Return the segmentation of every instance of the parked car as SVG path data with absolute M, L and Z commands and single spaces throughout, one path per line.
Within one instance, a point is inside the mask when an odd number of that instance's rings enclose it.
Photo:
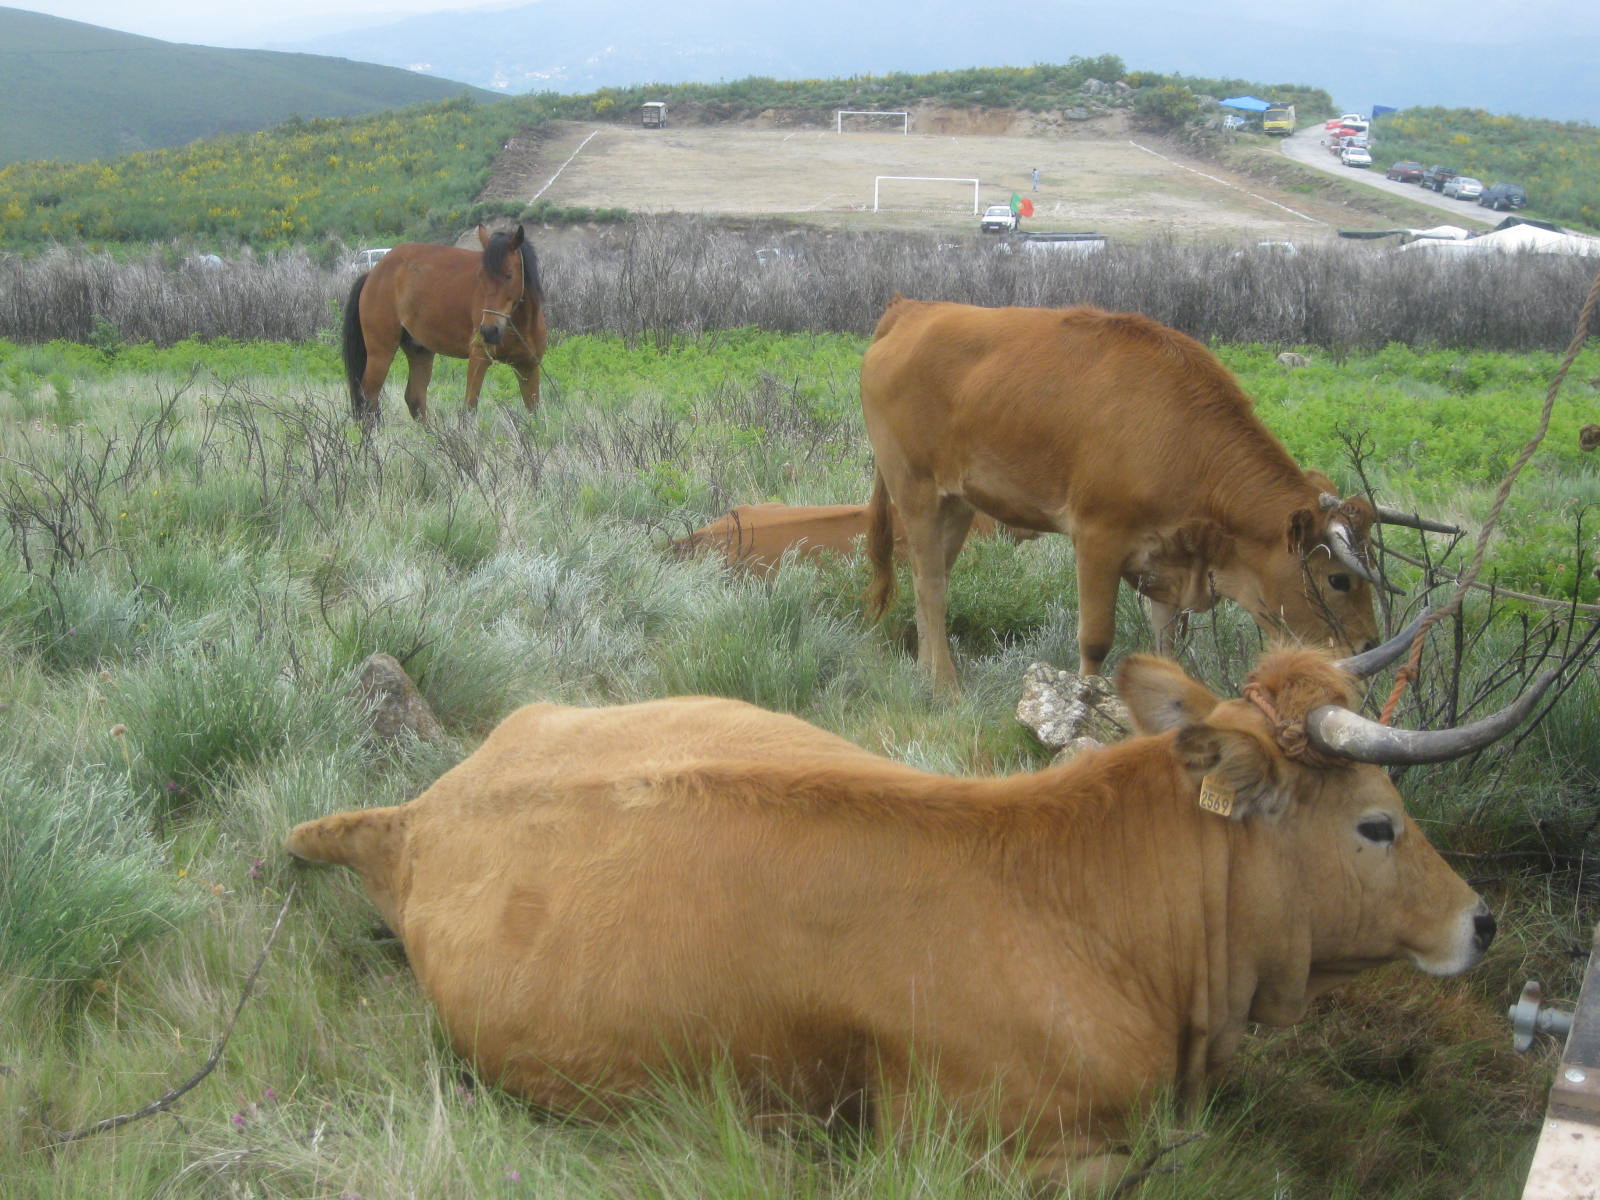
M 1340 156 L 1342 164 L 1349 167 L 1370 167 L 1373 161 L 1370 152 L 1364 147 L 1354 145 L 1345 147 Z
M 1441 192 L 1445 183 L 1459 173 L 1456 168 L 1440 165 L 1434 165 L 1426 169 L 1420 182 L 1422 187 Z
M 1419 162 L 1408 160 L 1401 160 L 1393 164 L 1385 173 L 1386 179 L 1397 181 L 1416 183 L 1422 181 L 1424 170 L 1423 165 Z
M 1483 183 L 1472 176 L 1457 175 L 1446 181 L 1441 190 L 1444 196 L 1461 200 L 1477 200 L 1483 193 Z
M 1357 124 L 1365 128 L 1366 120 L 1361 114 L 1349 113 L 1325 122 L 1325 129 L 1332 130 L 1345 124 Z
M 1003 232 L 1015 230 L 1017 223 L 1016 218 L 1008 204 L 989 205 L 983 213 L 980 223 L 981 232 Z
M 1526 206 L 1526 194 L 1523 187 L 1514 183 L 1496 182 L 1483 190 L 1478 199 L 1479 205 L 1498 211 L 1504 209 L 1520 209 Z
M 351 268 L 357 271 L 370 271 L 382 257 L 389 252 L 389 247 L 359 249 L 350 263 Z

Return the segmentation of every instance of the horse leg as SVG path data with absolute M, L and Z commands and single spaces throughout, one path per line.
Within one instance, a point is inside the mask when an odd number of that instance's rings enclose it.
M 375 345 L 369 339 L 367 360 L 360 380 L 360 396 L 363 406 L 358 414 L 362 419 L 373 420 L 380 415 L 380 395 L 397 348 L 395 344 Z
M 527 412 L 532 413 L 538 408 L 540 401 L 540 364 L 536 361 L 527 366 L 516 368 L 522 397 Z
M 407 346 L 408 377 L 405 392 L 405 399 L 412 417 L 419 421 L 427 419 L 426 393 L 431 377 L 435 356 L 432 352 L 417 346 Z
M 471 346 L 468 357 L 465 404 L 468 410 L 475 411 L 477 407 L 481 388 L 490 360 L 480 339 L 475 338 Z

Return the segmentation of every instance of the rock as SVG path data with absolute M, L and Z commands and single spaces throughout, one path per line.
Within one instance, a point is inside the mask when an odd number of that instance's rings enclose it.
M 352 690 L 354 697 L 372 717 L 374 733 L 383 741 L 395 741 L 408 734 L 423 742 L 438 745 L 447 742 L 445 732 L 413 681 L 394 657 L 382 652 L 371 655 L 362 665 L 358 679 Z
M 1131 734 L 1134 725 L 1126 708 L 1114 692 L 1110 681 L 1101 676 L 1082 677 L 1074 673 L 1056 669 L 1046 662 L 1033 663 L 1024 674 L 1022 695 L 1016 710 L 1018 720 L 1033 731 L 1043 745 L 1056 752 L 1055 762 L 1061 762 L 1084 750 L 1120 740 Z

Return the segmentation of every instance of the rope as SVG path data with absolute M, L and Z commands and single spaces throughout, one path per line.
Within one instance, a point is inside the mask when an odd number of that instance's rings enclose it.
M 1275 740 L 1285 755 L 1310 767 L 1323 769 L 1346 764 L 1347 760 L 1324 754 L 1311 745 L 1306 730 L 1304 720 L 1290 721 L 1281 718 L 1269 694 L 1257 682 L 1247 682 L 1240 695 L 1255 705 L 1266 717 L 1272 728 Z
M 1431 628 L 1444 618 L 1459 612 L 1466 592 L 1477 582 L 1487 550 L 1487 546 L 1511 491 L 1521 471 L 1536 452 L 1547 434 L 1555 401 L 1574 362 L 1586 342 L 1600 296 L 1600 276 L 1598 274 L 1579 315 L 1573 337 L 1563 360 L 1548 387 L 1538 427 L 1533 437 L 1523 449 L 1500 485 L 1485 523 L 1479 533 L 1471 563 L 1461 576 L 1449 601 L 1426 616 L 1420 626 L 1405 664 L 1398 671 L 1394 686 L 1379 718 L 1381 724 L 1389 724 L 1406 688 L 1417 676 L 1422 649 Z

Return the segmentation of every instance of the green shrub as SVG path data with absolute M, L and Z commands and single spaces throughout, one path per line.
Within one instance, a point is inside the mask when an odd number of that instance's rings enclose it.
M 178 890 L 176 870 L 155 840 L 125 781 L 82 767 L 57 771 L 10 756 L 0 761 L 0 973 L 14 973 L 31 981 L 37 996 L 78 988 L 106 976 L 131 955 L 183 919 L 194 908 L 194 899 Z
M 125 763 L 134 796 L 157 813 L 213 800 L 244 771 L 286 752 L 314 756 L 358 735 L 355 708 L 322 680 L 292 679 L 289 657 L 275 646 L 244 641 L 205 642 L 175 647 L 125 670 L 115 671 L 105 685 L 107 721 L 122 729 L 128 748 Z

